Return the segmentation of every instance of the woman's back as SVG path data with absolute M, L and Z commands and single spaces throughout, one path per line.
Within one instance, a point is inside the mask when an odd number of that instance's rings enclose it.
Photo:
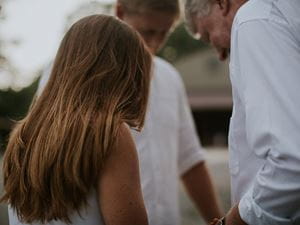
M 148 97 L 151 65 L 151 56 L 138 34 L 125 24 L 113 17 L 102 15 L 94 15 L 84 18 L 75 23 L 66 34 L 62 41 L 54 63 L 50 78 L 43 92 L 33 103 L 26 117 L 17 123 L 11 134 L 5 153 L 3 163 L 4 185 L 4 195 L 0 201 L 10 204 L 10 218 L 11 224 L 47 224 L 60 225 L 64 224 L 87 225 L 91 224 L 122 225 L 147 225 L 147 217 L 141 193 L 138 162 L 134 143 L 127 124 L 140 130 L 143 125 Z

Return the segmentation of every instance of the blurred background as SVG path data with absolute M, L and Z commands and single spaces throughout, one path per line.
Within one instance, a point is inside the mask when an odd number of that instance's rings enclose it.
M 112 14 L 114 1 L 108 0 L 89 1 L 85 0 L 53 0 L 49 1 L 27 0 L 0 0 L 1 9 L 0 14 L 0 165 L 9 133 L 15 121 L 23 118 L 26 113 L 37 88 L 40 76 L 54 57 L 65 30 L 75 21 L 84 15 L 98 13 Z M 182 21 L 170 37 L 164 48 L 158 54 L 174 65 L 181 74 L 187 91 L 198 133 L 202 143 L 208 151 L 208 164 L 211 169 L 214 181 L 217 186 L 224 210 L 228 209 L 230 205 L 228 164 L 227 166 L 227 138 L 232 105 L 231 92 L 228 71 L 228 63 L 219 61 L 214 51 L 208 46 L 191 38 L 187 33 Z M 194 207 L 182 190 L 180 197 L 183 217 L 183 225 L 204 224 Z M 8 225 L 6 205 L 0 204 L 0 225 Z M 2 181 L 0 168 L 0 195 L 2 192 Z

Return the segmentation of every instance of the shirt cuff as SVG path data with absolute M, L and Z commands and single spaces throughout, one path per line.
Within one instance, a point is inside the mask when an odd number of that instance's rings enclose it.
M 269 224 L 276 225 L 293 225 L 294 223 L 289 219 L 279 217 L 272 215 L 261 208 L 254 200 L 252 196 L 253 196 L 253 190 L 251 189 L 243 196 L 239 203 L 239 212 L 240 216 L 244 222 L 245 222 L 249 225 L 271 225 Z
M 204 162 L 206 157 L 205 156 L 206 154 L 204 150 L 202 149 L 197 149 L 197 151 L 194 151 L 193 154 L 189 154 L 188 156 L 183 159 L 179 159 L 179 175 L 181 176 L 185 174 L 186 172 L 199 163 Z

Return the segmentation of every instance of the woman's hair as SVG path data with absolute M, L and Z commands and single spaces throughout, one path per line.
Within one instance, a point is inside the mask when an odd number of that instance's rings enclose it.
M 180 13 L 180 1 L 178 0 L 118 0 L 118 4 L 119 2 L 128 12 L 135 13 L 142 13 L 150 11 L 158 11 L 166 13 L 170 13 L 175 15 L 179 17 Z
M 138 34 L 120 21 L 110 16 L 98 15 L 93 15 L 80 20 L 72 26 L 63 39 L 56 57 L 50 79 L 41 96 L 35 100 L 26 118 L 18 123 L 11 134 L 8 146 L 5 153 L 3 166 L 5 194 L 1 202 L 7 202 L 15 210 L 21 222 L 30 223 L 35 221 L 48 222 L 52 220 L 61 220 L 70 224 L 70 213 L 78 211 L 87 204 L 87 196 L 92 188 L 96 187 L 103 166 L 106 158 L 114 149 L 120 125 L 125 122 L 138 130 L 143 126 L 149 90 L 151 63 L 151 56 Z

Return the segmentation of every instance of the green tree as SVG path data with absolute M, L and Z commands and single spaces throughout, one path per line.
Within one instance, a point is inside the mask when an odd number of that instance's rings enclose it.
M 11 89 L 4 90 L 0 91 L 0 152 L 4 147 L 6 143 L 8 135 L 14 123 L 19 120 L 23 118 L 26 114 L 29 108 L 38 85 L 38 79 L 29 86 L 19 91 L 15 91 Z

